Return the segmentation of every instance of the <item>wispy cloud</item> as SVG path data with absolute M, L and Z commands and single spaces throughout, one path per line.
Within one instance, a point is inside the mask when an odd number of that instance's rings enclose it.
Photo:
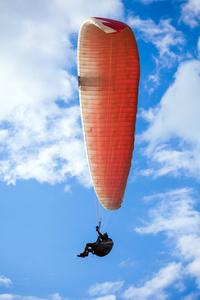
M 161 1 L 159 2 L 164 1 L 166 0 L 137 0 L 140 1 L 142 3 L 147 5 L 153 3 L 154 2 L 156 2 Z
M 148 172 L 143 172 L 144 175 L 154 174 L 156 177 L 168 174 L 175 176 L 184 174 L 188 176 L 193 176 L 200 180 L 200 161 L 199 157 L 200 143 L 200 135 L 199 137 L 200 123 L 199 115 L 200 107 L 199 97 L 200 91 L 200 62 L 196 60 L 188 61 L 181 64 L 175 76 L 174 82 L 168 89 L 162 98 L 159 104 L 154 108 L 147 111 L 142 114 L 143 118 L 149 123 L 148 129 L 138 138 L 148 143 L 145 153 L 154 165 Z
M 17 298 L 13 298 L 16 296 L 9 294 L 0 294 L 0 300 L 13 300 Z
M 192 197 L 193 190 L 189 188 L 181 188 L 183 189 L 172 190 L 168 192 L 156 194 L 152 196 L 143 198 L 146 201 L 157 201 L 156 207 L 149 211 L 149 215 L 151 220 L 147 226 L 136 228 L 137 232 L 144 234 L 156 234 L 163 231 L 166 232 L 170 236 L 187 234 L 192 234 L 197 233 L 200 228 L 200 213 L 194 210 L 195 201 Z
M 46 297 L 47 298 L 42 298 L 31 296 L 25 296 L 10 294 L 0 294 L 0 300 L 68 300 L 69 298 L 64 297 L 60 296 L 59 292 L 51 295 Z
M 154 275 L 152 279 L 146 281 L 144 285 L 140 287 L 136 287 L 132 286 L 127 289 L 123 294 L 123 298 L 128 299 L 142 300 L 149 299 L 155 299 L 162 300 L 167 298 L 168 297 L 164 290 L 166 288 L 176 281 L 182 277 L 181 272 L 182 267 L 180 263 L 177 263 L 174 262 L 170 263 L 165 267 L 159 270 L 159 272 Z
M 146 198 L 146 200 L 150 201 L 154 200 L 156 203 L 155 207 L 149 211 L 149 221 L 142 227 L 136 228 L 136 231 L 141 234 L 156 234 L 163 231 L 168 237 L 168 245 L 170 249 L 170 239 L 171 241 L 171 256 L 180 262 L 172 265 L 178 267 L 177 279 L 181 274 L 184 275 L 183 281 L 188 276 L 194 277 L 199 289 L 200 285 L 200 213 L 194 208 L 197 201 L 193 195 L 193 190 L 185 188 L 181 189 L 174 190 L 164 193 L 157 194 Z M 171 282 L 171 284 L 176 280 L 176 275 Z
M 114 281 L 116 282 L 111 282 L 97 283 L 90 287 L 90 290 L 89 288 L 88 293 L 92 296 L 100 295 L 104 295 L 112 293 L 114 294 L 115 293 L 121 289 L 124 283 L 123 281 Z
M 1 286 L 10 287 L 12 285 L 12 281 L 8 278 L 3 275 L 0 275 L 0 284 Z
M 200 295 L 200 293 L 198 292 L 191 292 L 191 293 L 182 299 L 187 300 L 198 300 Z
M 0 294 L 0 300 L 72 300 L 72 298 L 63 297 L 58 293 L 54 293 L 56 294 L 53 294 L 44 298 L 42 298 L 31 296 L 25 296 L 10 294 Z M 101 297 L 95 298 L 90 298 L 90 300 L 112 300 L 116 300 L 116 296 L 114 295 L 106 295 Z M 88 298 L 81 298 L 84 300 L 89 300 Z
M 52 183 L 64 181 L 69 177 L 75 176 L 84 184 L 89 186 L 91 182 L 87 166 L 80 122 L 80 113 L 78 105 L 78 94 L 76 74 L 76 43 L 78 31 L 83 20 L 88 17 L 98 15 L 120 18 L 123 14 L 123 6 L 120 0 L 106 0 L 100 1 L 88 0 L 86 6 L 83 1 L 67 1 L 61 0 L 43 1 L 13 1 L 0 1 L 0 26 L 6 30 L 1 30 L 0 37 L 1 48 L 0 53 L 0 62 L 1 66 L 0 75 L 1 84 L 0 95 L 0 179 L 8 184 L 14 183 L 19 179 L 35 179 L 39 181 Z
M 182 32 L 175 29 L 171 24 L 171 19 L 159 20 L 161 21 L 157 24 L 151 19 L 142 20 L 139 16 L 134 16 L 136 17 L 131 16 L 128 20 L 128 24 L 135 30 L 138 32 L 138 38 L 142 39 L 147 43 L 152 43 L 157 48 L 158 52 L 159 59 L 155 59 L 158 68 L 162 66 L 163 67 L 167 67 L 172 66 L 173 61 L 178 61 L 182 58 L 180 48 L 185 42 L 184 36 Z M 174 52 L 174 46 L 177 49 Z
M 55 293 L 55 294 L 50 295 L 50 300 L 70 300 L 70 299 L 65 297 L 63 298 L 59 293 Z
M 199 37 L 197 45 L 198 54 L 198 58 L 200 58 L 200 37 Z
M 1 294 L 0 296 L 0 300 L 45 300 L 44 298 L 40 298 L 32 296 L 24 296 L 9 294 Z
M 116 296 L 114 295 L 109 295 L 105 296 L 96 298 L 91 299 L 93 300 L 116 300 Z
M 188 0 L 187 2 L 182 5 L 181 18 L 181 19 L 184 23 L 188 25 L 192 28 L 199 26 L 200 20 L 200 2 L 197 0 Z
M 136 263 L 136 262 L 129 259 L 125 259 L 127 260 L 124 260 L 119 263 L 119 267 L 121 268 L 128 267 L 126 266 L 130 267 L 134 267 Z

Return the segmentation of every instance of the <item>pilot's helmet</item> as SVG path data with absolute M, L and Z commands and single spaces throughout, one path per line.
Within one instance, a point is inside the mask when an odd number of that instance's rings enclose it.
M 104 232 L 104 236 L 107 240 L 108 236 L 107 231 L 105 234 Z

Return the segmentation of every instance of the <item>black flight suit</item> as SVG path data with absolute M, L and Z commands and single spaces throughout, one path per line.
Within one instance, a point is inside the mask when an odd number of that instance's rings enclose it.
M 102 257 L 106 255 L 110 252 L 112 248 L 114 243 L 113 243 L 112 239 L 110 239 L 106 233 L 102 235 L 99 230 L 97 230 L 98 234 L 98 237 L 96 242 L 94 243 L 87 243 L 83 252 L 79 255 L 77 256 L 82 257 L 88 256 L 89 252 L 91 252 L 96 255 Z

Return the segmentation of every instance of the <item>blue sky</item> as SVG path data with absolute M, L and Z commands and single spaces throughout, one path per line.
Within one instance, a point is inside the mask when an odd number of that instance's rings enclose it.
M 199 33 L 200 17 L 200 0 L 140 0 L 136 1 L 126 0 L 43 0 L 0 0 L 0 45 L 0 76 L 1 80 L 0 97 L 0 300 L 118 300 L 175 299 L 192 300 L 200 298 L 200 193 L 199 189 L 200 173 L 200 117 L 200 37 Z M 77 79 L 77 41 L 79 29 L 83 21 L 92 16 L 111 18 L 125 22 L 133 29 L 139 48 L 141 71 L 135 146 L 131 170 L 123 203 L 120 210 L 110 213 L 102 210 L 103 218 L 102 230 L 106 230 L 114 241 L 114 248 L 108 256 L 101 258 L 93 256 L 83 259 L 76 256 L 82 251 L 85 244 L 96 240 L 95 227 L 97 223 L 95 204 L 96 199 L 89 174 L 83 140 L 80 116 Z

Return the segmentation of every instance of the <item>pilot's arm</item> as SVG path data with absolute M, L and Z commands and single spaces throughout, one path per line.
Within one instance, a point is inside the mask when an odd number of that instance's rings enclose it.
M 103 236 L 99 230 L 99 226 L 96 226 L 96 230 L 100 238 L 104 237 Z

